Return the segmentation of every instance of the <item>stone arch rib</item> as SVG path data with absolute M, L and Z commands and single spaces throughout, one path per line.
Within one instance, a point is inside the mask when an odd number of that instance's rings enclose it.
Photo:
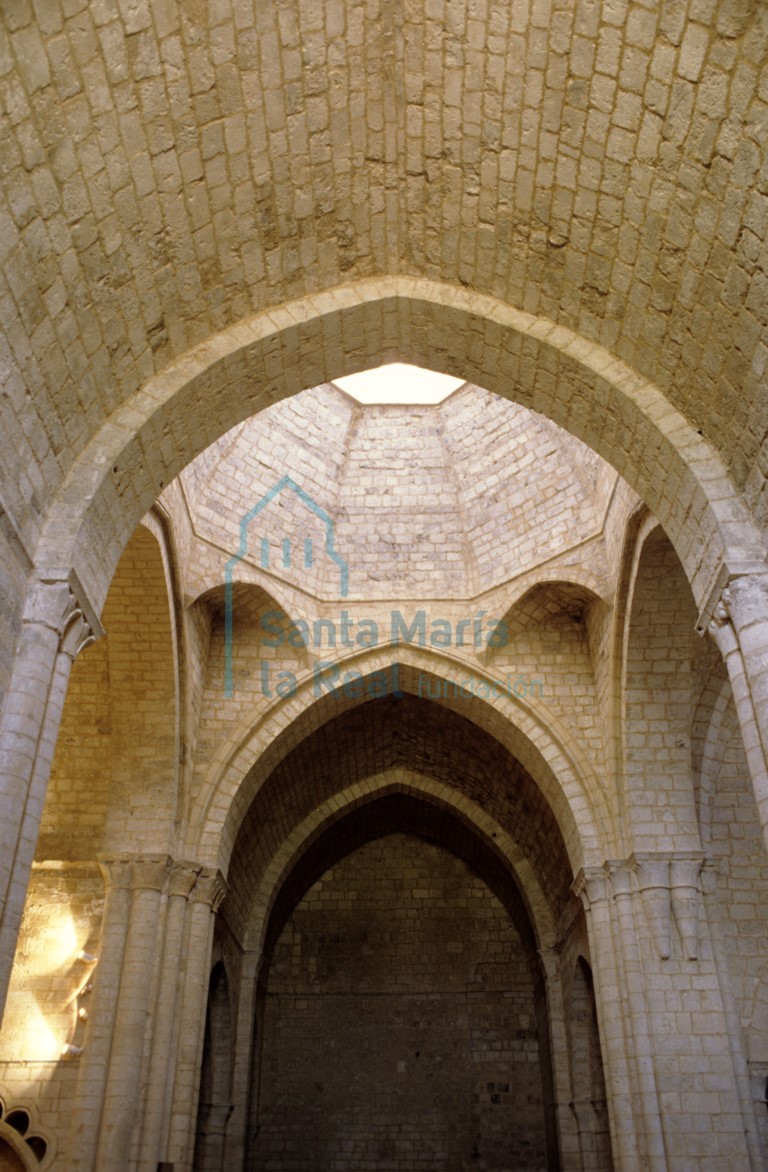
M 357 781 L 327 800 L 300 823 L 271 859 L 260 880 L 253 903 L 248 947 L 258 948 L 262 945 L 269 916 L 281 887 L 311 843 L 320 839 L 329 828 L 361 804 L 372 804 L 383 796 L 395 793 L 414 796 L 424 802 L 439 802 L 457 819 L 462 819 L 488 850 L 494 850 L 515 878 L 540 947 L 550 946 L 556 937 L 552 913 L 538 879 L 515 840 L 478 806 L 466 797 L 434 779 L 404 769 L 393 769 Z
M 597 789 L 587 761 L 573 758 L 564 741 L 541 718 L 532 705 L 515 697 L 487 700 L 476 697 L 466 702 L 447 700 L 441 703 L 448 711 L 457 710 L 487 732 L 525 768 L 549 804 L 562 832 L 574 874 L 586 859 L 599 863 L 605 856 L 610 834 L 605 811 L 593 809 L 592 798 Z M 193 812 L 190 838 L 185 848 L 196 857 L 206 858 L 226 872 L 239 826 L 260 786 L 291 747 L 339 712 L 339 702 L 315 697 L 309 680 L 291 698 L 284 701 L 257 726 L 244 728 L 211 766 L 207 785 L 201 790 L 199 803 Z M 466 674 L 466 669 L 447 663 L 438 655 L 400 646 L 394 657 L 400 665 L 399 682 L 404 692 L 418 695 L 418 680 L 425 671 L 447 681 Z M 355 658 L 354 664 L 364 675 L 391 668 L 394 648 L 376 650 Z
M 81 579 L 91 583 L 95 605 L 100 606 L 121 548 L 160 491 L 197 453 L 237 423 L 282 398 L 335 377 L 397 359 L 458 375 L 541 413 L 591 446 L 620 472 L 659 518 L 677 551 L 699 607 L 706 607 L 722 564 L 761 565 L 765 554 L 757 529 L 714 448 L 701 438 L 655 387 L 603 349 L 563 327 L 515 309 L 493 298 L 425 279 L 386 276 L 328 290 L 263 312 L 207 340 L 154 377 L 105 423 L 76 462 L 51 507 L 35 556 L 39 569 L 73 564 Z

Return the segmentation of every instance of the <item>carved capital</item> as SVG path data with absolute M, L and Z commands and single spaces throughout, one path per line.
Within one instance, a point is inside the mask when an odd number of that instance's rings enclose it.
M 670 882 L 673 913 L 684 954 L 688 960 L 696 960 L 698 956 L 699 932 L 699 877 L 703 861 L 702 856 L 678 856 L 672 859 L 670 865 Z
M 611 860 L 605 863 L 605 869 L 610 881 L 611 889 L 614 897 L 633 895 L 633 864 L 624 860 Z
M 135 858 L 132 863 L 132 885 L 134 890 L 146 890 L 160 892 L 165 888 L 171 871 L 172 859 L 168 856 L 148 856 Z
M 699 853 L 635 853 L 628 860 L 608 860 L 603 866 L 581 869 L 572 885 L 572 890 L 581 900 L 586 911 L 611 898 L 625 908 L 627 900 L 637 900 L 639 894 L 650 934 L 660 959 L 668 959 L 672 953 L 672 925 L 676 927 L 684 957 L 690 960 L 698 959 L 700 899 L 699 879 L 703 860 Z
M 220 871 L 209 868 L 203 868 L 198 875 L 190 895 L 190 901 L 198 903 L 205 903 L 210 905 L 212 912 L 217 912 L 227 892 L 227 884 Z
M 100 859 L 100 863 L 108 886 L 115 888 L 122 888 L 134 891 L 143 890 L 163 891 L 171 871 L 172 861 L 169 856 L 113 856 Z
M 677 854 L 670 859 L 670 885 L 673 890 L 680 888 L 688 888 L 699 889 L 699 877 L 704 860 L 702 854 Z
M 732 579 L 723 592 L 722 601 L 737 631 L 758 622 L 768 620 L 768 574 L 764 571 L 760 573 L 753 573 Z
M 698 960 L 700 900 L 699 878 L 703 860 L 699 853 L 667 853 L 634 855 L 632 861 L 649 928 L 661 959 L 668 959 L 672 953 L 672 924 L 676 927 L 683 955 L 689 960 Z
M 60 650 L 74 661 L 82 650 L 95 641 L 95 637 L 82 611 L 78 608 L 73 606 L 68 615 L 60 636 Z
M 61 651 L 74 660 L 81 650 L 104 634 L 100 621 L 74 571 L 53 569 L 40 571 L 29 587 L 23 618 L 23 623 L 41 625 L 57 634 Z
M 582 902 L 585 912 L 589 912 L 592 907 L 607 900 L 609 894 L 608 879 L 604 868 L 600 867 L 581 868 L 571 886 L 571 890 Z
M 755 622 L 768 620 L 768 568 L 760 562 L 744 562 L 727 565 L 722 565 L 697 622 L 697 629 L 700 634 L 709 632 L 723 651 L 728 650 L 728 632 L 731 624 L 736 633 Z
M 645 890 L 653 888 L 669 889 L 670 856 L 666 854 L 634 853 L 630 861 L 632 868 L 636 876 L 640 890 Z
M 738 646 L 737 636 L 725 604 L 721 601 L 717 604 L 707 627 L 708 632 L 718 647 L 724 658 Z
M 190 895 L 202 869 L 201 865 L 184 861 L 178 861 L 173 864 L 169 880 L 169 896 L 177 896 L 187 899 Z
M 671 907 L 670 884 L 670 857 L 640 854 L 633 856 L 633 865 L 639 887 L 642 894 L 643 905 L 651 935 L 656 945 L 659 957 L 667 960 L 671 954 Z
M 104 879 L 106 889 L 119 889 L 130 890 L 132 885 L 131 859 L 126 857 L 104 857 L 99 859 L 99 863 Z

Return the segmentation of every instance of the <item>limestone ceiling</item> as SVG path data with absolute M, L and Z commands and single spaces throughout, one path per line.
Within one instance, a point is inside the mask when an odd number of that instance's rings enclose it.
M 722 449 L 736 482 L 755 503 L 763 477 L 758 455 L 767 433 L 763 389 L 768 357 L 768 161 L 768 6 L 755 0 L 673 2 L 509 0 L 244 0 L 108 3 L 7 0 L 0 13 L 0 76 L 3 116 L 0 290 L 5 394 L 0 399 L 0 432 L 10 438 L 6 505 L 18 530 L 27 534 L 79 451 L 110 415 L 173 357 L 251 313 L 301 295 L 381 273 L 424 275 L 493 295 L 599 342 L 658 385 L 711 442 Z
M 319 506 L 331 521 L 335 549 L 347 562 L 349 595 L 353 598 L 467 598 L 497 586 L 584 544 L 601 532 L 617 474 L 584 445 L 539 415 L 468 384 L 437 406 L 361 406 L 329 384 L 281 402 L 234 429 L 189 465 L 180 476 L 192 528 L 200 541 L 192 559 L 219 565 L 219 582 L 227 559 L 242 549 L 244 567 L 256 568 L 265 587 L 275 579 L 320 598 L 340 597 L 339 567 L 326 553 L 327 524 L 315 511 Z M 292 482 L 272 496 L 287 476 Z M 239 545 L 243 532 L 248 546 Z

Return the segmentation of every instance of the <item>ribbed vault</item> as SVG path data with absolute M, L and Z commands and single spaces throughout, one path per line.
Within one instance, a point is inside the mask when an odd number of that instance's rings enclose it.
M 44 565 L 73 563 L 99 603 L 129 534 L 160 492 L 194 456 L 234 425 L 285 396 L 328 381 L 333 369 L 356 370 L 400 358 L 436 371 L 460 371 L 465 379 L 539 412 L 588 445 L 616 469 L 658 517 L 677 550 L 698 603 L 705 604 L 723 559 L 762 565 L 764 543 L 711 446 L 673 410 L 655 388 L 599 348 L 561 327 L 513 310 L 507 305 L 430 282 L 391 278 L 346 287 L 257 317 L 205 343 L 139 391 L 126 410 L 119 410 L 83 454 L 50 512 L 37 554 Z
M 229 874 L 228 918 L 243 934 L 261 877 L 281 845 L 312 811 L 328 803 L 334 795 L 367 778 L 400 768 L 433 778 L 478 806 L 515 841 L 549 903 L 554 919 L 562 910 L 568 897 L 572 874 L 560 829 L 543 795 L 522 766 L 499 743 L 458 714 L 429 701 L 405 694 L 400 698 L 390 696 L 364 704 L 324 723 L 287 754 L 265 779 L 253 799 L 236 837 Z M 373 833 L 375 826 L 370 814 L 354 814 Z M 460 856 L 468 850 L 460 836 L 455 843 Z M 382 809 L 397 810 L 397 800 Z
M 263 937 L 264 963 L 268 967 L 272 949 L 292 911 L 312 885 L 331 867 L 364 844 L 391 834 L 409 834 L 446 849 L 463 862 L 484 881 L 506 908 L 532 959 L 537 944 L 529 914 L 513 876 L 496 853 L 462 820 L 436 802 L 421 800 L 412 794 L 393 792 L 370 800 L 339 819 L 309 845 L 281 886 L 271 910 L 269 923 Z
M 447 663 L 440 657 L 401 647 L 394 661 L 389 654 L 377 651 L 352 663 L 366 679 L 386 673 L 389 695 L 394 681 L 401 692 L 418 698 L 429 693 L 425 685 L 432 681 L 443 698 L 435 705 L 464 719 L 500 742 L 536 782 L 556 817 L 574 872 L 588 858 L 599 857 L 611 840 L 610 814 L 590 763 L 567 738 L 567 731 L 548 713 L 544 724 L 536 711 L 536 704 L 512 699 L 491 701 L 452 693 L 453 686 L 466 676 L 466 669 Z M 227 870 L 237 834 L 255 795 L 280 762 L 313 732 L 346 710 L 352 711 L 366 701 L 330 692 L 318 697 L 311 678 L 289 699 L 281 701 L 279 711 L 254 726 L 252 720 L 238 728 L 219 748 L 205 770 L 212 785 L 203 787 L 191 810 L 187 850 L 196 852 Z

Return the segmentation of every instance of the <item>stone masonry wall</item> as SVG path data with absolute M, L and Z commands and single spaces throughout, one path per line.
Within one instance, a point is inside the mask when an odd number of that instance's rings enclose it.
M 138 528 L 127 548 L 116 574 L 102 615 L 108 637 L 86 650 L 74 665 L 53 766 L 38 848 L 38 858 L 93 858 L 103 849 L 133 849 L 143 838 L 148 849 L 167 847 L 175 766 L 174 755 L 175 719 L 174 668 L 167 592 L 162 562 L 156 540 L 144 527 Z
M 97 863 L 51 863 L 36 866 L 29 886 L 13 976 L 0 1038 L 0 1096 L 7 1105 L 20 1105 L 33 1112 L 31 1131 L 43 1136 L 48 1146 L 48 1156 L 56 1167 L 57 1147 L 68 1128 L 76 1095 L 78 1061 L 64 1052 L 66 1046 L 82 1047 L 85 1028 L 84 1019 L 91 1007 L 91 982 L 98 979 L 97 955 L 104 902 L 103 879 Z M 0 1150 L 0 1169 L 4 1167 Z
M 20 628 L 22 601 L 28 567 L 27 558 L 16 537 L 1 506 L 0 507 L 0 705 L 6 693 L 12 668 L 13 655 Z
M 36 531 L 35 495 L 50 494 L 95 429 L 147 376 L 200 339 L 268 304 L 378 272 L 428 273 L 574 326 L 655 380 L 704 432 L 727 450 L 735 478 L 756 498 L 763 471 L 756 458 L 763 435 L 754 408 L 764 370 L 766 201 L 759 182 L 766 102 L 766 6 L 730 0 L 662 5 L 523 2 L 513 5 L 409 4 L 395 11 L 382 4 L 134 4 L 18 3 L 2 5 L 4 36 L 0 69 L 7 107 L 6 196 L 2 206 L 4 345 L 13 371 L 1 407 L 11 470 L 31 470 L 12 495 L 17 524 Z M 24 399 L 25 386 L 35 386 L 35 407 Z
M 457 859 L 418 839 L 395 834 L 364 846 L 330 869 L 297 906 L 277 943 L 268 977 L 263 1032 L 260 1112 L 255 1166 L 271 1172 L 333 1172 L 344 1169 L 409 1172 L 445 1169 L 544 1169 L 545 1161 L 542 1095 L 532 977 L 521 941 L 499 901 Z

